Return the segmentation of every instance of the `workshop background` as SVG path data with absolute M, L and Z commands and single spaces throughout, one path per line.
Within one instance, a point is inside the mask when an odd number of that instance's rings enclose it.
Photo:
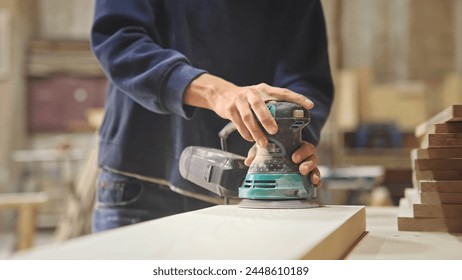
M 96 159 L 96 132 L 102 116 L 105 96 L 106 80 L 90 50 L 88 37 L 93 11 L 94 0 L 0 0 L 0 258 L 8 258 L 14 251 L 42 244 L 64 240 L 88 233 L 90 215 L 94 197 L 94 180 L 97 174 Z M 414 133 L 415 127 L 452 104 L 462 104 L 462 0 L 323 0 L 328 30 L 330 59 L 336 86 L 335 104 L 318 148 L 318 156 L 322 165 L 323 185 L 319 195 L 325 204 L 355 204 L 379 206 L 398 205 L 406 187 L 412 187 L 410 151 L 418 146 Z

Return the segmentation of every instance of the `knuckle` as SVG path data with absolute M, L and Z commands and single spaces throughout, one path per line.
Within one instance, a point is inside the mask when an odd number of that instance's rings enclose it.
M 255 93 L 256 94 L 250 94 L 252 95 L 248 97 L 250 97 L 248 101 L 249 103 L 252 107 L 256 107 L 262 104 L 263 104 L 263 100 Z
M 257 93 L 259 91 L 254 87 L 256 86 L 250 86 L 252 87 L 248 87 L 244 90 L 245 96 L 244 94 L 243 98 L 248 99 L 250 95 L 251 96 Z
M 253 128 L 249 128 L 250 133 L 254 136 L 257 137 L 261 137 L 262 135 L 258 128 L 252 127 Z
M 317 156 L 315 154 L 313 157 L 313 161 L 316 165 L 319 161 L 319 160 Z
M 258 85 L 260 86 L 267 86 L 269 85 L 263 82 Z
M 235 107 L 230 107 L 229 109 L 228 107 L 227 114 L 230 120 L 234 121 L 238 119 L 238 114 L 239 116 L 238 112 Z
M 305 144 L 307 148 L 309 151 L 313 151 L 314 152 L 315 151 L 315 147 L 312 143 L 306 142 L 306 144 Z
M 274 119 L 270 116 L 267 116 L 266 114 L 262 116 L 259 119 L 261 123 L 272 123 Z
M 253 117 L 251 113 L 250 112 L 246 112 L 241 114 L 242 120 L 246 123 L 248 123 L 252 121 Z

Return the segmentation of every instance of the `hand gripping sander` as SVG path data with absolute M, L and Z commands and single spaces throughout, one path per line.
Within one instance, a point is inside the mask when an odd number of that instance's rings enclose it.
M 244 165 L 244 157 L 218 149 L 194 146 L 188 147 L 183 151 L 180 157 L 180 174 L 186 179 L 223 197 L 237 197 L 242 198 L 239 206 L 249 208 L 305 208 L 318 207 L 319 205 L 316 201 L 316 188 L 310 183 L 309 175 L 304 176 L 299 173 L 299 166 L 291 161 L 291 157 L 294 151 L 301 146 L 301 131 L 310 121 L 310 112 L 297 104 L 286 102 L 271 102 L 266 105 L 278 126 L 278 132 L 272 136 L 264 130 L 269 141 L 266 147 L 257 146 L 256 156 L 249 168 Z

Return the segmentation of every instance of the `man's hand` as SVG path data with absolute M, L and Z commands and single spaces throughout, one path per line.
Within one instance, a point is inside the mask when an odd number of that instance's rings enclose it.
M 305 176 L 310 172 L 310 180 L 312 184 L 316 186 L 320 185 L 321 179 L 320 172 L 317 167 L 318 159 L 316 155 L 316 149 L 314 145 L 305 141 L 302 141 L 302 145 L 292 155 L 292 161 L 297 164 L 299 164 L 299 172 Z M 253 146 L 249 151 L 246 159 L 244 163 L 249 167 L 256 155 L 256 146 Z
M 254 141 L 261 146 L 266 146 L 267 140 L 254 117 L 254 113 L 265 130 L 270 134 L 275 134 L 278 130 L 276 122 L 267 108 L 265 102 L 270 100 L 285 101 L 296 103 L 307 109 L 312 109 L 315 104 L 304 96 L 283 88 L 272 87 L 266 84 L 261 84 L 252 86 L 240 87 L 215 76 L 208 74 L 203 74 L 193 81 L 190 86 L 186 89 L 183 99 L 184 104 L 209 109 L 215 112 L 221 117 L 229 120 L 235 124 L 236 128 L 243 138 L 249 141 Z

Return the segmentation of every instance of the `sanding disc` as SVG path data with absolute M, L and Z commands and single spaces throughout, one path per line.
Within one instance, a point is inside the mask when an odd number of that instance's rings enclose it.
M 320 204 L 315 200 L 260 200 L 244 199 L 237 205 L 242 208 L 266 209 L 296 209 L 313 208 L 320 207 Z

